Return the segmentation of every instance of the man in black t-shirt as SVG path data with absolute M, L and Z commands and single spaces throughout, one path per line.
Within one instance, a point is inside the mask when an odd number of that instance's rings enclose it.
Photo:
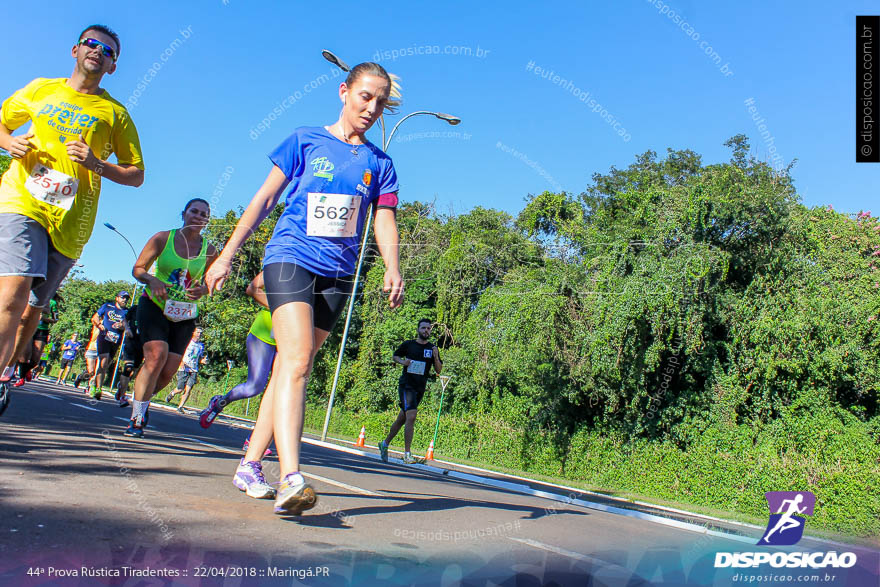
M 118 402 L 119 407 L 126 407 L 130 405 L 126 397 L 130 381 L 143 362 L 144 358 L 142 341 L 140 341 L 137 320 L 137 303 L 128 309 L 124 342 L 122 344 L 122 372 L 119 376 L 115 398 Z
M 437 347 L 428 341 L 432 326 L 429 320 L 423 319 L 418 322 L 418 331 L 416 339 L 404 342 L 394 353 L 392 360 L 403 366 L 399 382 L 399 398 L 401 411 L 392 426 L 386 439 L 379 444 L 380 455 L 383 461 L 388 461 L 388 446 L 402 427 L 404 427 L 405 450 L 403 462 L 409 464 L 416 462 L 410 452 L 418 406 L 424 393 L 428 377 L 432 368 L 438 375 L 442 369 L 442 364 Z

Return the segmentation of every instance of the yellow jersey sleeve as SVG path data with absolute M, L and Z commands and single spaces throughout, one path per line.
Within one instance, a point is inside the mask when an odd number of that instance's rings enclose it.
M 111 138 L 111 145 L 113 152 L 116 156 L 118 164 L 125 164 L 134 165 L 143 171 L 144 167 L 138 133 L 130 116 L 125 108 L 120 104 L 122 111 L 120 118 L 120 123 L 114 128 L 114 132 Z
M 0 122 L 10 130 L 14 131 L 31 119 L 30 99 L 33 94 L 34 88 L 45 82 L 46 78 L 37 78 L 21 89 L 17 91 L 5 101 L 4 101 L 0 110 Z

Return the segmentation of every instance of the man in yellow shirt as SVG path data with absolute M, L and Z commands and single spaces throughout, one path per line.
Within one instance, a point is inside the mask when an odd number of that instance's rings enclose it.
M 0 111 L 0 148 L 7 150 L 14 160 L 0 179 L 0 366 L 6 366 L 15 353 L 13 348 L 31 341 L 42 311 L 80 254 L 92 231 L 96 216 L 102 177 L 119 184 L 137 187 L 144 182 L 144 167 L 137 131 L 125 107 L 99 86 L 103 76 L 114 72 L 120 49 L 119 37 L 105 25 L 93 25 L 84 30 L 70 52 L 76 66 L 69 78 L 37 78 L 5 100 Z M 0 405 L 9 401 L 5 390 L 12 371 L 7 366 L 0 375 Z M 12 136 L 12 132 L 29 122 L 27 133 Z M 116 157 L 116 164 L 107 160 L 112 152 Z

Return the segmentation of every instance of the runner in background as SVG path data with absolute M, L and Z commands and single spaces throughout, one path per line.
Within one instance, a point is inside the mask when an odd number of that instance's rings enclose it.
M 40 377 L 45 371 L 48 375 L 50 368 L 49 362 L 51 359 L 51 353 L 54 349 L 55 345 L 50 335 L 47 340 L 41 356 L 39 364 L 33 369 L 33 379 Z
M 117 391 L 115 397 L 120 408 L 130 405 L 126 397 L 131 379 L 135 374 L 143 362 L 143 349 L 137 324 L 137 312 L 138 304 L 134 304 L 129 310 L 126 322 L 126 330 L 122 350 L 122 360 L 123 368 L 118 378 Z
M 250 479 L 265 482 L 258 461 L 274 435 L 281 465 L 281 479 L 275 502 L 275 513 L 295 516 L 315 506 L 317 495 L 300 473 L 300 454 L 307 382 L 316 353 L 329 334 L 351 291 L 361 237 L 369 207 L 375 202 L 375 238 L 385 265 L 384 288 L 392 308 L 402 304 L 403 284 L 398 265 L 399 240 L 396 222 L 398 181 L 391 159 L 364 136 L 386 108 L 397 105 L 391 96 L 392 79 L 378 63 L 364 63 L 354 67 L 337 91 L 343 108 L 338 121 L 327 127 L 300 127 L 269 155 L 274 167 L 243 214 L 216 263 L 205 275 L 209 290 L 219 289 L 230 273 L 234 255 L 276 205 L 283 192 L 288 188 L 284 209 L 266 249 L 263 265 L 263 279 L 272 317 L 278 353 L 269 386 L 265 392 L 248 452 L 239 467 L 250 468 Z
M 0 397 L 5 404 L 7 386 L 12 374 L 11 363 L 31 341 L 41 313 L 82 251 L 92 232 L 98 207 L 102 179 L 129 186 L 139 187 L 144 181 L 144 167 L 136 128 L 124 106 L 109 95 L 100 85 L 104 76 L 115 72 L 120 51 L 120 37 L 105 25 L 91 25 L 82 31 L 69 53 L 76 63 L 69 78 L 36 78 L 4 101 L 0 110 L 0 147 L 10 153 L 12 162 L 0 181 L 0 297 L 4 302 L 0 307 L 0 366 L 6 367 L 0 375 Z M 13 132 L 29 123 L 26 133 L 13 136 Z M 39 31 L 53 34 L 53 29 L 45 27 Z M 107 160 L 115 152 L 117 164 Z
M 102 394 L 104 381 L 109 365 L 115 356 L 121 342 L 121 339 L 126 327 L 127 306 L 131 296 L 127 291 L 120 291 L 113 302 L 106 302 L 91 318 L 92 324 L 98 328 L 100 332 L 97 338 L 97 350 L 99 362 L 94 376 L 90 382 L 92 398 L 100 399 Z
M 416 339 L 405 341 L 395 350 L 391 361 L 403 366 L 398 388 L 400 411 L 397 418 L 392 424 L 386 438 L 379 444 L 380 456 L 383 461 L 388 462 L 388 447 L 400 429 L 404 426 L 404 435 L 405 449 L 403 463 L 410 464 L 418 462 L 411 454 L 411 445 L 414 433 L 414 425 L 431 369 L 440 374 L 442 367 L 438 348 L 428 341 L 432 327 L 430 320 L 423 319 L 418 322 Z
M 178 413 L 183 413 L 185 404 L 188 399 L 192 389 L 198 380 L 198 373 L 199 365 L 207 364 L 207 360 L 204 343 L 200 341 L 202 333 L 201 327 L 196 327 L 193 333 L 192 338 L 185 351 L 181 362 L 181 368 L 178 372 L 178 380 L 176 389 L 172 390 L 166 399 L 166 403 L 170 403 L 174 396 L 181 393 L 183 394 L 177 409 Z
M 246 381 L 237 385 L 224 395 L 216 395 L 211 398 L 206 409 L 199 414 L 200 425 L 204 428 L 208 428 L 227 405 L 233 402 L 257 396 L 264 391 L 268 382 L 276 352 L 276 344 L 272 330 L 272 322 L 265 291 L 262 272 L 260 272 L 247 287 L 246 293 L 265 309 L 259 310 L 250 328 L 246 341 L 248 376 Z
M 74 381 L 74 387 L 77 389 L 82 381 L 90 381 L 95 375 L 98 360 L 97 343 L 97 339 L 100 334 L 100 330 L 92 324 L 91 335 L 85 348 L 84 357 L 86 365 L 85 370 L 78 375 Z M 88 384 L 85 393 L 88 393 Z
M 194 198 L 185 205 L 181 215 L 184 224 L 181 228 L 158 232 L 150 238 L 138 258 L 132 270 L 133 277 L 147 286 L 139 301 L 137 320 L 140 340 L 143 346 L 144 362 L 135 381 L 131 421 L 124 435 L 138 438 L 143 437 L 144 420 L 150 400 L 157 390 L 164 388 L 171 380 L 178 367 L 195 328 L 198 313 L 196 301 L 210 290 L 200 281 L 217 257 L 217 249 L 200 234 L 210 220 L 210 206 L 204 199 Z M 149 268 L 156 263 L 155 275 L 149 274 Z
M 57 379 L 56 384 L 62 384 L 67 385 L 66 380 L 78 352 L 83 347 L 82 343 L 78 342 L 78 335 L 75 331 L 66 342 L 62 345 L 61 368 Z
M 26 381 L 30 381 L 37 376 L 39 372 L 38 367 L 42 360 L 43 350 L 49 339 L 49 330 L 52 324 L 57 321 L 58 311 L 57 293 L 50 301 L 48 306 L 41 313 L 40 320 L 34 334 L 31 346 L 25 348 L 17 363 L 18 379 L 13 385 L 17 387 L 24 385 Z

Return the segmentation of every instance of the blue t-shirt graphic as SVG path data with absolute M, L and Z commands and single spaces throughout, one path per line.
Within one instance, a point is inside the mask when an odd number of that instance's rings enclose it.
M 104 337 L 113 342 L 119 342 L 119 336 L 124 330 L 124 326 L 115 328 L 113 323 L 124 322 L 127 312 L 127 308 L 118 308 L 114 302 L 107 302 L 96 312 L 102 320 L 103 325 L 106 330 Z
M 263 265 L 286 262 L 299 265 L 318 275 L 329 277 L 344 277 L 354 273 L 361 236 L 369 205 L 382 195 L 396 193 L 399 188 L 392 160 L 380 149 L 371 143 L 360 145 L 347 144 L 322 127 L 300 127 L 268 156 L 285 174 L 291 183 L 285 199 L 286 208 L 279 219 L 272 237 L 266 247 Z

